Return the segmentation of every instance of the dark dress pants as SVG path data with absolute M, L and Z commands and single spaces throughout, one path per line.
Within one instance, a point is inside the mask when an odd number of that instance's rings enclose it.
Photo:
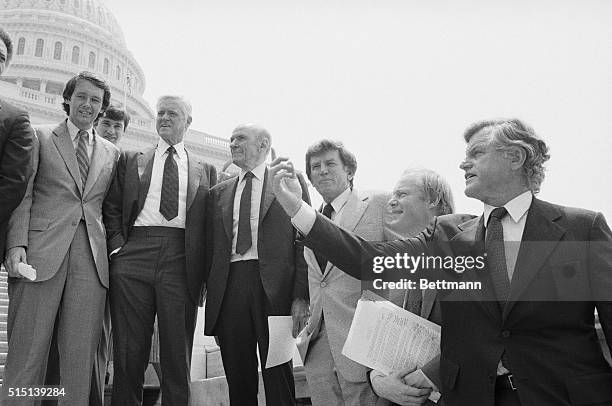
M 166 227 L 134 227 L 126 243 L 119 252 L 113 255 L 111 262 L 111 280 L 110 295 L 113 332 L 113 354 L 114 370 L 112 406 L 142 405 L 144 377 L 149 358 L 155 314 L 158 318 L 160 346 L 160 361 L 163 379 L 161 383 L 162 397 L 165 406 L 185 406 L 189 404 L 190 388 L 190 367 L 197 306 L 191 299 L 187 288 L 185 264 L 185 251 L 184 230 Z
M 230 402 L 231 406 L 257 406 L 258 380 L 258 364 L 256 350 L 258 344 L 261 361 L 264 366 L 267 357 L 269 336 L 267 317 L 271 315 L 288 315 L 291 309 L 273 309 L 267 298 L 262 285 L 257 261 L 239 261 L 231 264 L 229 276 L 216 330 L 218 335 L 223 363 L 229 387 Z M 295 389 L 291 362 L 267 369 L 262 366 L 262 372 L 267 406 L 278 406 L 295 405 Z

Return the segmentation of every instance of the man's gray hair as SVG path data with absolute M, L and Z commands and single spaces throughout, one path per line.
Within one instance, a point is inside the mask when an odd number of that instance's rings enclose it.
M 454 213 L 454 201 L 450 186 L 444 178 L 436 172 L 432 170 L 423 168 L 412 168 L 404 171 L 399 179 L 409 176 L 419 176 L 422 191 L 426 200 L 435 207 L 436 216 Z
M 474 135 L 482 130 L 487 130 L 497 145 L 497 149 L 501 151 L 506 151 L 513 147 L 519 147 L 525 152 L 526 158 L 523 167 L 524 174 L 528 187 L 534 194 L 540 192 L 540 187 L 545 177 L 545 171 L 544 164 L 550 157 L 548 148 L 546 144 L 535 132 L 531 127 L 519 119 L 513 118 L 509 119 L 482 120 L 471 125 L 464 133 L 464 138 L 467 143 Z
M 157 108 L 164 101 L 168 101 L 175 102 L 181 105 L 183 109 L 183 113 L 185 114 L 186 118 L 192 118 L 192 108 L 191 104 L 185 97 L 177 95 L 162 95 L 158 100 L 156 106 Z

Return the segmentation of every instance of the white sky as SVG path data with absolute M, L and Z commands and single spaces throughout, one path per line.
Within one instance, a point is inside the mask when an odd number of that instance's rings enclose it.
M 612 222 L 612 38 L 612 2 L 605 0 L 496 1 L 324 0 L 172 0 L 104 0 L 124 30 L 127 45 L 144 70 L 147 81 L 145 98 L 153 107 L 157 97 L 166 93 L 183 94 L 193 102 L 193 128 L 226 138 L 239 122 L 257 122 L 270 130 L 277 152 L 291 157 L 302 170 L 306 147 L 323 137 L 342 140 L 358 157 L 357 188 L 391 190 L 403 169 L 414 166 L 430 167 L 445 176 L 452 186 L 458 212 L 480 213 L 482 204 L 463 195 L 463 173 L 457 168 L 464 155 L 463 131 L 471 122 L 485 118 L 515 116 L 528 122 L 549 144 L 552 156 L 540 197 L 551 202 L 603 211 Z

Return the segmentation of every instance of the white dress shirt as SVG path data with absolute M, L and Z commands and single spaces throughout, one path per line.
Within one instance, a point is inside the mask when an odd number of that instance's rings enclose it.
M 246 184 L 244 177 L 247 171 L 242 170 L 239 175 L 238 182 L 233 203 L 233 220 L 232 245 L 230 262 L 250 260 L 258 260 L 258 255 L 257 246 L 258 236 L 259 216 L 263 189 L 263 185 L 265 176 L 266 164 L 262 163 L 250 171 L 254 175 L 252 178 L 251 203 L 250 223 L 251 225 L 251 247 L 242 255 L 236 253 L 236 248 L 238 232 L 240 204 L 242 193 Z
M 504 205 L 508 213 L 501 221 L 503 229 L 504 246 L 508 276 L 511 281 L 512 278 L 526 222 L 527 213 L 532 201 L 533 196 L 531 191 L 527 191 L 516 197 Z M 484 204 L 484 225 L 487 225 L 490 214 L 496 207 Z
M 339 223 L 341 219 L 343 212 L 349 197 L 351 193 L 351 189 L 347 187 L 346 189 L 331 202 L 331 206 L 333 207 L 333 211 L 331 215 L 331 220 L 335 222 L 335 223 Z M 325 204 L 324 202 L 323 206 L 324 208 Z
M 185 228 L 186 210 L 186 201 L 188 178 L 188 160 L 183 141 L 174 145 L 176 153 L 173 154 L 173 158 L 177 164 L 178 168 L 179 187 L 178 216 L 170 220 L 166 220 L 159 210 L 161 199 L 161 193 L 165 160 L 167 157 L 167 150 L 170 145 L 160 138 L 155 152 L 150 184 L 143 208 L 135 221 L 134 226 L 158 226 L 180 228 Z
M 79 141 L 78 132 L 81 131 L 78 127 L 67 118 L 67 124 L 68 132 L 70 136 L 76 153 L 78 146 Z M 86 129 L 87 135 L 87 152 L 90 165 L 92 159 L 94 144 L 94 137 L 95 137 L 94 133 L 93 128 Z

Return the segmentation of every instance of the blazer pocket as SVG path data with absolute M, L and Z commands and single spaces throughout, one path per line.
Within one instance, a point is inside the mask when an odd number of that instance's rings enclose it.
M 40 218 L 32 218 L 31 220 L 30 218 L 29 230 L 36 231 L 48 230 L 50 223 L 50 219 Z
M 442 384 L 443 388 L 442 392 L 454 389 L 459 374 L 460 366 L 457 364 L 445 358 L 440 358 L 440 377 Z
M 595 374 L 568 378 L 565 383 L 567 389 L 571 404 L 577 406 L 583 406 L 597 404 L 612 404 L 612 385 L 609 384 L 612 382 L 612 373 L 602 373 L 600 374 Z

